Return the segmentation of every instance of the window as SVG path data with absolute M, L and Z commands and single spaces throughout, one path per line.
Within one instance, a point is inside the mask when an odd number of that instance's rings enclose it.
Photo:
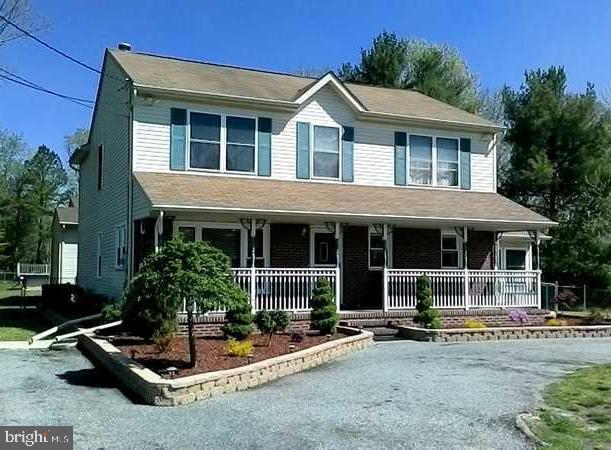
M 437 184 L 441 186 L 459 186 L 459 143 L 458 139 L 438 138 L 436 139 L 437 153 Z
M 374 269 L 375 270 L 379 269 L 383 269 L 384 265 L 384 250 L 385 246 L 384 243 L 383 234 L 371 229 L 369 231 L 369 270 Z
M 255 129 L 256 123 L 255 119 L 228 116 L 226 119 L 227 137 L 226 154 L 226 167 L 228 171 L 254 172 L 255 162 Z
M 263 231 L 260 229 L 256 231 L 255 244 L 255 267 L 265 267 L 264 252 Z M 248 237 L 248 242 L 246 263 L 247 267 L 251 267 L 251 252 L 252 238 L 249 232 Z
M 442 268 L 460 268 L 462 264 L 462 244 L 460 239 L 454 232 L 442 232 L 441 240 L 442 239 L 441 245 L 442 257 L 441 264 Z
M 115 266 L 117 269 L 121 269 L 125 267 L 126 253 L 126 228 L 124 224 L 120 226 L 116 227 L 115 238 Z
M 221 116 L 217 115 L 198 113 L 190 113 L 190 166 L 195 168 L 220 170 L 221 126 Z
M 103 164 L 103 146 L 101 143 L 98 147 L 97 158 L 97 189 L 98 191 L 102 189 Z
M 432 184 L 432 138 L 425 136 L 410 135 L 409 143 L 410 169 L 410 179 L 412 184 L 428 185 Z
M 313 232 L 313 237 L 311 241 L 312 245 L 313 258 L 312 262 L 314 266 L 336 266 L 337 262 L 337 245 L 334 233 L 326 232 Z
M 225 253 L 231 259 L 231 267 L 240 267 L 241 234 L 240 229 L 214 228 L 202 228 L 202 232 L 201 239 Z
M 102 264 L 102 238 L 101 234 L 97 234 L 96 256 L 96 276 L 98 279 L 101 278 Z
M 339 178 L 339 129 L 331 127 L 314 126 L 313 166 L 313 173 L 314 177 L 327 178 Z
M 182 236 L 185 241 L 190 242 L 194 242 L 196 235 L 195 237 L 196 232 L 195 227 L 183 226 L 179 226 L 178 229 L 179 234 Z
M 522 249 L 505 249 L 505 270 L 526 270 L 526 265 L 527 251 Z

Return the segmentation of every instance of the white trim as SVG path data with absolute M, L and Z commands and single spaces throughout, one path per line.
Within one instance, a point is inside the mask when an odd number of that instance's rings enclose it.
M 532 271 L 532 247 L 529 242 L 522 245 L 515 243 L 508 245 L 500 244 L 500 270 L 506 270 L 507 264 L 507 256 L 506 254 L 507 250 L 521 251 L 525 252 L 525 271 Z
M 186 108 L 187 113 L 185 153 L 185 158 L 187 171 L 210 173 L 227 174 L 237 174 L 249 176 L 256 176 L 258 164 L 258 116 L 239 114 L 212 112 L 205 110 Z M 191 113 L 199 114 L 203 114 L 220 117 L 219 154 L 219 169 L 209 168 L 200 168 L 191 166 L 190 150 L 191 136 Z M 227 169 L 227 128 L 226 123 L 228 117 L 254 120 L 254 162 L 253 171 L 247 171 L 231 170 Z M 215 143 L 215 141 L 203 141 L 195 138 L 195 142 L 206 142 Z
M 191 227 L 195 229 L 195 241 L 202 241 L 202 229 L 228 229 L 240 231 L 240 268 L 247 268 L 246 264 L 249 257 L 248 240 L 248 231 L 238 223 L 226 222 L 209 222 L 189 221 L 175 220 L 173 223 L 173 234 L 177 234 L 180 227 Z M 269 224 L 265 224 L 262 230 L 263 238 L 263 251 L 264 267 L 269 267 L 270 261 L 270 229 Z
M 369 225 L 368 230 L 367 240 L 368 246 L 368 271 L 380 271 L 384 269 L 384 265 L 380 266 L 371 266 L 371 253 L 372 249 L 371 244 L 371 235 L 380 235 L 383 240 L 384 232 L 378 232 L 373 225 Z M 377 251 L 382 250 L 382 253 L 384 253 L 384 247 L 373 247 Z M 387 240 L 387 245 L 390 246 L 389 242 Z
M 114 266 L 116 270 L 124 270 L 126 266 L 127 248 L 127 229 L 125 224 L 120 224 L 115 226 L 115 245 L 113 255 L 114 262 Z M 123 263 L 119 264 L 117 257 L 117 252 L 120 248 L 122 252 Z M 121 243 L 121 237 L 123 238 Z
M 352 107 L 357 111 L 361 112 L 367 110 L 364 106 L 346 87 L 336 76 L 332 71 L 324 75 L 303 93 L 293 101 L 300 106 L 328 84 L 331 84 Z
M 391 215 L 369 214 L 363 213 L 359 214 L 338 212 L 306 211 L 291 210 L 253 209 L 230 207 L 224 207 L 180 205 L 176 205 L 152 204 L 150 208 L 159 210 L 164 209 L 224 212 L 235 212 L 247 214 L 272 214 L 285 215 L 339 217 L 346 217 L 370 219 L 371 218 L 397 220 L 423 220 L 438 221 L 450 223 L 464 223 L 468 224 L 475 223 L 504 224 L 516 224 L 524 227 L 535 226 L 541 226 L 541 228 L 548 228 L 552 226 L 556 226 L 557 222 L 544 221 L 529 221 L 509 220 L 487 219 L 475 219 L 448 217 L 424 216 L 403 216 Z
M 443 269 L 463 269 L 462 265 L 463 261 L 463 239 L 456 231 L 452 230 L 441 230 L 440 239 L 440 244 L 441 256 L 440 267 Z M 448 266 L 443 264 L 443 252 L 444 254 L 443 240 L 444 236 L 450 236 L 456 238 L 456 249 L 444 249 L 447 251 L 457 251 L 457 266 Z

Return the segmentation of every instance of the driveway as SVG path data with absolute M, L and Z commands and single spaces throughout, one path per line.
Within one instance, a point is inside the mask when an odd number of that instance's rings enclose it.
M 282 379 L 253 390 L 174 408 L 154 407 L 134 404 L 121 393 L 104 373 L 96 369 L 76 350 L 52 351 L 0 351 L 0 424 L 44 425 L 74 425 L 76 448 L 208 448 L 317 448 L 368 448 L 458 449 L 473 448 L 521 449 L 531 446 L 514 428 L 514 414 L 535 406 L 542 388 L 559 376 L 589 363 L 611 361 L 611 339 L 575 340 L 512 341 L 450 344 L 432 344 L 401 341 L 376 343 L 372 349 L 354 354 L 343 360 Z

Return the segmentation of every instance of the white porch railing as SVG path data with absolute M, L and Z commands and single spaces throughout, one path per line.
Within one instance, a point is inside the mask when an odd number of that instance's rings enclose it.
M 24 275 L 33 275 L 44 276 L 49 275 L 49 264 L 39 264 L 21 263 L 17 262 L 17 276 Z
M 530 271 L 434 270 L 417 270 L 387 269 L 388 295 L 386 309 L 391 310 L 415 308 L 417 300 L 417 281 L 420 275 L 426 274 L 430 277 L 432 284 L 433 304 L 435 308 L 458 308 L 462 309 L 477 308 L 540 307 L 540 271 Z
M 337 284 L 338 272 L 336 268 L 254 268 L 234 268 L 232 272 L 236 283 L 250 295 L 253 311 L 264 310 L 279 310 L 296 312 L 311 310 L 310 301 L 316 281 L 320 278 L 325 278 L 330 282 L 333 292 L 337 292 Z M 183 301 L 182 314 L 187 312 L 186 301 Z M 223 313 L 224 309 L 218 309 L 210 313 Z M 196 307 L 194 313 L 198 313 Z

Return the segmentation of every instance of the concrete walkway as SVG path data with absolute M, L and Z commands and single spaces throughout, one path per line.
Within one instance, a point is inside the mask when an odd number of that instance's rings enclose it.
M 0 424 L 74 425 L 76 448 L 240 448 L 325 449 L 329 448 L 498 449 L 532 448 L 514 426 L 515 414 L 534 407 L 544 386 L 566 373 L 589 363 L 611 361 L 611 339 L 575 340 L 512 341 L 451 344 L 433 344 L 402 341 L 376 343 L 371 350 L 354 354 L 344 360 L 279 380 L 257 389 L 175 408 L 152 407 L 134 404 L 117 389 L 114 382 L 97 370 L 77 351 L 0 351 Z

